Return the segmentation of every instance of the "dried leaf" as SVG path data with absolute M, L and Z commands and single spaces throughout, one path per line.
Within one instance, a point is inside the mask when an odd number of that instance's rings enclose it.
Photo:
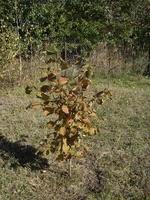
M 83 90 L 86 90 L 88 88 L 89 84 L 89 80 L 87 79 L 83 79 L 82 82 L 82 86 Z
M 66 84 L 68 82 L 68 78 L 64 77 L 60 77 L 58 81 L 59 84 L 62 85 Z
M 46 110 L 42 113 L 46 116 L 50 115 L 48 114 L 50 113 Z
M 76 152 L 76 157 L 79 158 L 83 158 L 84 154 L 84 152 L 83 151 L 80 151 Z
M 30 94 L 32 92 L 32 88 L 29 86 L 28 85 L 25 89 L 25 93 L 28 94 Z
M 88 125 L 91 125 L 91 123 L 89 119 L 88 118 L 84 118 L 86 119 L 83 119 L 83 122 Z
M 53 81 L 56 80 L 56 74 L 52 73 L 48 74 L 48 77 L 47 77 L 49 81 Z
M 54 108 L 46 106 L 46 107 L 43 108 L 44 112 L 46 113 L 47 112 L 49 114 L 53 114 L 54 112 Z
M 41 93 L 41 98 L 45 101 L 49 100 L 49 96 L 43 93 Z
M 65 154 L 68 154 L 69 152 L 70 146 L 68 146 L 67 141 L 67 139 L 65 137 L 63 140 L 63 145 L 62 149 Z
M 89 130 L 90 135 L 95 135 L 96 133 L 96 129 L 91 127 Z
M 69 64 L 61 58 L 60 59 L 60 65 L 62 70 L 69 68 Z
M 94 112 L 93 112 L 89 114 L 91 115 L 89 116 L 93 117 L 97 117 L 96 113 Z
M 67 121 L 70 126 L 74 121 L 72 118 L 69 118 Z
M 47 127 L 49 128 L 53 128 L 54 127 L 54 123 L 50 121 L 50 122 L 47 123 Z
M 104 92 L 105 91 L 101 91 L 99 92 L 94 96 L 98 98 L 99 97 L 103 96 Z
M 43 93 L 48 92 L 49 92 L 51 87 L 47 85 L 44 85 L 40 88 L 41 92 L 45 92 Z
M 97 104 L 102 105 L 104 101 L 102 100 L 104 99 L 98 99 L 96 100 Z
M 65 114 L 69 114 L 69 110 L 67 106 L 65 105 L 62 106 L 62 110 Z
M 61 127 L 59 131 L 60 135 L 65 136 L 67 131 L 66 127 Z
M 57 154 L 56 160 L 61 161 L 65 160 L 64 159 L 64 154 L 62 153 L 58 155 Z
M 40 82 L 45 82 L 43 81 L 47 80 L 47 76 L 40 78 Z
M 41 103 L 35 102 L 33 102 L 27 106 L 26 109 L 33 108 L 39 108 L 40 105 L 41 107 Z
M 77 129 L 73 127 L 74 128 L 71 128 L 70 132 L 74 134 L 77 133 Z

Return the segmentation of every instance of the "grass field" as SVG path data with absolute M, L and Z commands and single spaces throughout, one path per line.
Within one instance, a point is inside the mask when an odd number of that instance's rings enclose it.
M 150 200 L 150 79 L 141 77 L 129 76 L 130 77 L 114 78 L 109 80 L 104 78 L 97 78 L 93 81 L 97 89 L 102 89 L 108 86 L 112 92 L 113 97 L 112 101 L 109 101 L 99 108 L 98 112 L 99 120 L 97 124 L 99 128 L 99 133 L 95 136 L 91 138 L 87 138 L 86 142 L 89 147 L 89 151 L 86 157 L 78 160 L 73 159 L 72 162 L 58 163 L 51 157 L 48 163 L 46 159 L 40 157 L 35 154 L 37 146 L 40 140 L 48 132 L 44 118 L 39 111 L 33 111 L 25 109 L 31 99 L 25 95 L 23 87 L 5 90 L 1 90 L 0 95 L 0 200 L 78 200 Z

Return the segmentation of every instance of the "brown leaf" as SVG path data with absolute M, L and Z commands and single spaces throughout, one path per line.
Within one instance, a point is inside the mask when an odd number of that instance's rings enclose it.
M 103 96 L 104 92 L 105 91 L 101 91 L 99 92 L 94 96 L 98 98 L 99 97 Z
M 111 97 L 112 96 L 111 92 L 107 89 L 106 88 L 102 91 L 98 92 L 95 96 L 95 97 L 99 98 L 103 96 L 106 96 Z
M 96 113 L 94 112 L 93 112 L 89 114 L 91 115 L 89 116 L 93 117 L 97 117 Z
M 72 90 L 74 92 L 78 91 L 79 90 L 79 86 L 75 86 Z
M 83 122 L 88 125 L 91 125 L 91 123 L 89 119 L 88 118 L 84 118 L 86 119 L 83 119 Z
M 47 76 L 45 77 L 40 78 L 40 81 L 43 82 L 47 79 Z
M 25 89 L 25 93 L 28 94 L 30 94 L 32 92 L 32 88 L 29 86 L 28 85 Z
M 73 123 L 75 121 L 71 118 L 70 117 L 67 121 L 69 125 Z
M 42 104 L 47 105 L 51 102 L 47 100 L 47 101 L 42 102 L 44 103 Z
M 41 107 L 41 103 L 35 102 L 34 104 L 34 102 L 30 104 L 26 107 L 26 109 L 33 108 L 39 108 L 40 105 Z
M 49 100 L 49 96 L 43 93 L 41 93 L 41 98 L 45 101 Z
M 51 121 L 47 123 L 48 128 L 53 128 L 54 126 L 54 122 L 51 122 Z
M 69 114 L 69 110 L 67 106 L 65 105 L 62 106 L 62 110 L 65 114 Z
M 48 74 L 48 79 L 49 81 L 53 81 L 56 80 L 56 74 L 52 73 Z
M 95 135 L 96 133 L 96 129 L 92 127 L 88 127 L 86 126 L 82 128 L 84 129 L 83 130 L 84 132 L 89 134 L 90 135 Z
M 68 82 L 68 78 L 64 77 L 60 77 L 58 81 L 60 85 L 64 85 L 65 84 Z
M 71 134 L 72 132 L 73 134 L 77 133 L 77 128 L 73 128 L 75 127 L 71 128 L 70 132 L 71 130 Z
M 50 91 L 50 86 L 46 85 L 44 85 L 40 88 L 41 92 L 46 92 Z
M 45 116 L 48 116 L 49 114 L 50 113 L 46 110 L 43 112 Z
M 46 106 L 46 107 L 43 108 L 44 112 L 44 113 L 53 114 L 54 112 L 54 108 Z
M 97 101 L 97 104 L 102 105 L 103 103 L 103 99 L 97 99 L 96 103 Z
M 76 124 L 76 128 L 77 127 L 81 129 L 83 129 L 83 127 L 84 127 L 82 122 L 78 121 Z
M 89 85 L 89 80 L 87 79 L 83 79 L 82 82 L 82 86 L 83 90 L 86 90 Z
M 111 100 L 112 98 L 112 94 L 110 90 L 106 89 L 104 89 L 105 96 L 108 96 Z
M 76 113 L 75 118 L 75 120 L 81 120 L 82 119 L 81 112 L 77 112 L 79 113 Z
M 65 160 L 64 159 L 64 154 L 62 153 L 60 154 L 58 154 L 56 158 L 56 160 L 61 161 Z
M 84 112 L 88 112 L 89 108 L 88 106 L 87 108 L 87 105 L 84 101 L 83 104 L 83 110 Z
M 60 59 L 60 65 L 62 70 L 69 68 L 69 64 L 61 58 Z
M 68 139 L 68 143 L 70 146 L 75 145 L 75 142 L 77 146 L 77 143 L 79 136 L 76 131 L 75 133 L 74 131 L 74 134 L 72 131 L 73 135 L 73 136 L 69 138 Z M 77 129 L 76 128 L 76 130 L 77 130 Z
M 78 80 L 78 84 L 83 88 L 81 89 L 86 90 L 89 85 L 90 81 L 88 78 L 83 77 L 79 77 Z

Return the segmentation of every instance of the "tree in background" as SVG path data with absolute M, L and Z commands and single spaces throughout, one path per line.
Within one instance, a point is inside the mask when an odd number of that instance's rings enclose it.
M 126 0 L 111 1 L 101 0 L 99 1 L 95 0 L 91 1 L 71 0 L 47 0 L 43 1 L 37 0 L 8 0 L 4 1 L 0 0 L 0 4 L 1 32 L 9 28 L 9 30 L 15 31 L 20 39 L 20 52 L 29 55 L 44 46 L 42 44 L 46 42 L 48 47 L 55 46 L 57 51 L 61 52 L 65 51 L 79 54 L 86 55 L 100 42 L 105 42 L 112 45 L 120 45 L 124 44 L 133 45 L 137 48 L 141 47 L 146 51 L 148 51 L 149 36 L 149 17 L 148 13 L 149 7 L 149 1 L 147 0 L 132 1 Z

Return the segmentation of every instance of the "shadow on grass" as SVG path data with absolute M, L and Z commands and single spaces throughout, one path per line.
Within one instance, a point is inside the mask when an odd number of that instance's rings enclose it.
M 38 150 L 33 147 L 29 145 L 27 145 L 21 144 L 21 141 L 17 141 L 15 142 L 9 141 L 6 137 L 2 136 L 0 136 L 0 156 L 3 160 L 5 162 L 9 161 L 12 168 L 16 168 L 20 166 L 29 168 L 32 170 L 38 170 L 45 169 L 49 167 L 48 162 L 48 160 L 36 154 L 37 151 Z

